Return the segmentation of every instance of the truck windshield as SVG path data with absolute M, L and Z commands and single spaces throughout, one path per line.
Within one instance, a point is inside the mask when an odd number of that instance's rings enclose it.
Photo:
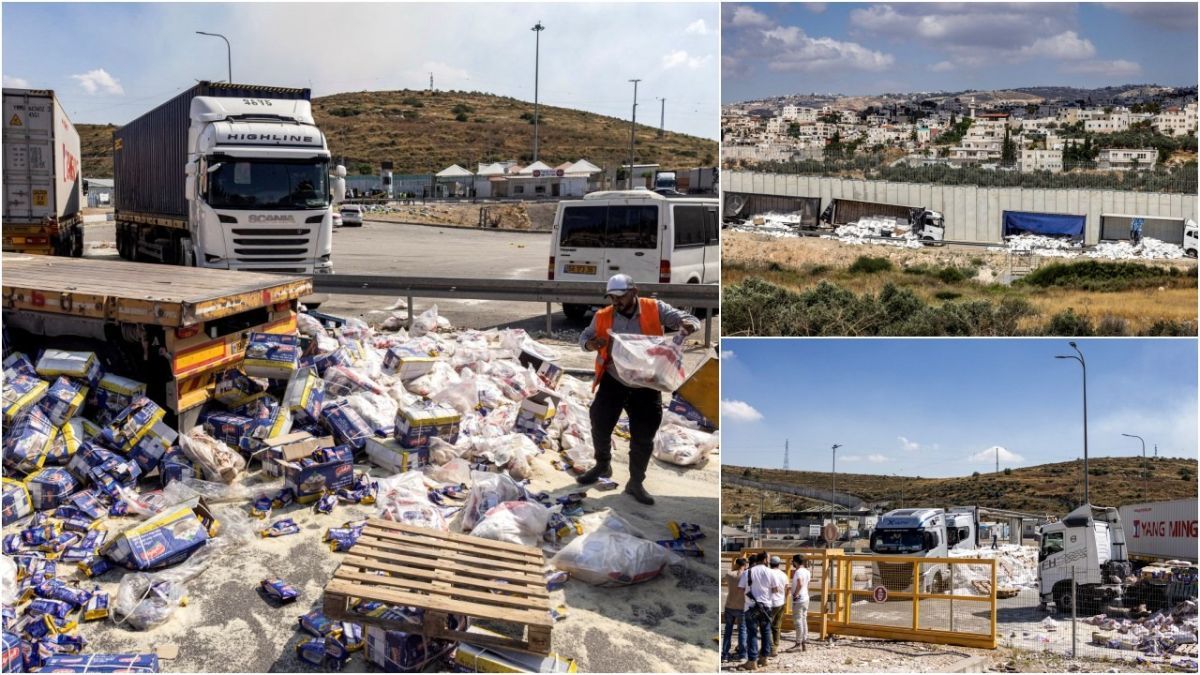
M 278 160 L 260 160 L 215 156 L 209 159 L 210 173 L 208 179 L 207 202 L 214 208 L 247 209 L 315 209 L 329 207 L 328 166 L 327 161 L 309 160 L 282 161 Z
M 883 554 L 921 552 L 924 548 L 924 542 L 923 531 L 916 529 L 898 529 L 896 530 L 876 530 L 872 535 L 870 545 L 873 552 Z

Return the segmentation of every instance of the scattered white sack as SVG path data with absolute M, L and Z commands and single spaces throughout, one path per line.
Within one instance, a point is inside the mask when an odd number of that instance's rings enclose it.
M 475 375 L 470 368 L 463 368 L 459 374 L 460 380 L 437 392 L 430 397 L 435 402 L 448 405 L 464 416 L 474 413 L 479 405 L 478 389 Z
M 414 337 L 421 337 L 429 333 L 437 332 L 439 325 L 438 307 L 435 303 L 427 310 L 414 318 L 413 323 L 410 329 L 410 334 Z
M 473 483 L 462 511 L 462 524 L 465 531 L 472 529 L 479 523 L 488 511 L 503 502 L 519 500 L 524 496 L 524 490 L 506 474 L 472 471 L 471 476 Z
M 470 535 L 526 546 L 537 546 L 543 535 L 550 517 L 550 510 L 540 503 L 528 501 L 511 501 L 504 502 L 489 510 L 482 519 L 471 531 Z
M 681 466 L 690 466 L 706 462 L 709 453 L 717 447 L 717 439 L 716 435 L 673 425 L 662 425 L 654 439 L 653 458 Z
M 448 531 L 449 527 L 439 507 L 430 501 L 424 475 L 419 471 L 411 471 L 378 480 L 377 504 L 381 518 L 410 525 L 444 531 Z
M 551 565 L 588 584 L 600 586 L 622 586 L 644 582 L 659 576 L 670 560 L 670 553 L 663 547 L 654 542 L 606 527 L 601 528 L 574 539 L 551 559 Z
M 539 381 L 534 371 L 514 360 L 508 359 L 492 361 L 484 372 L 491 377 L 507 398 L 518 402 L 537 392 L 539 388 Z
M 466 460 L 459 457 L 437 466 L 432 466 L 425 470 L 430 479 L 443 483 L 458 485 L 467 484 L 471 479 L 471 470 L 470 465 Z
M 18 594 L 17 575 L 17 568 L 14 560 L 8 555 L 0 556 L 0 592 L 0 603 L 6 606 L 15 606 Z
M 353 409 L 375 430 L 380 430 L 389 434 L 394 428 L 398 405 L 391 397 L 383 394 L 374 394 L 368 391 L 364 391 L 346 397 L 343 401 Z
M 203 470 L 208 479 L 230 484 L 247 465 L 240 453 L 208 435 L 202 426 L 197 426 L 189 432 L 178 437 L 179 446 L 183 453 Z
M 1184 251 L 1181 246 L 1145 236 L 1137 247 L 1126 241 L 1107 241 L 1099 243 L 1096 247 L 1084 254 L 1090 258 L 1116 260 L 1137 260 L 1178 259 L 1186 257 Z
M 460 443 L 452 444 L 437 436 L 429 437 L 429 463 L 434 466 L 441 466 L 456 459 L 464 457 L 473 447 L 473 442 L 462 443 L 462 432 L 460 429 Z
M 610 508 L 605 509 L 579 517 L 580 523 L 587 532 L 604 528 L 644 539 L 649 539 L 646 534 L 618 513 Z
M 461 379 L 450 364 L 442 359 L 434 363 L 430 372 L 406 383 L 408 390 L 413 393 L 423 397 L 430 397 L 435 393 L 441 391 L 454 384 L 458 383 Z
M 612 361 L 618 375 L 623 381 L 631 385 L 650 388 L 669 393 L 679 388 L 686 379 L 680 338 L 612 333 Z

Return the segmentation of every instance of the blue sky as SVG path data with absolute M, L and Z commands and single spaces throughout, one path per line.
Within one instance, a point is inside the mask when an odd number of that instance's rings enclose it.
M 226 50 L 222 40 L 193 34 L 198 30 L 225 34 L 232 43 L 234 80 L 245 83 L 311 87 L 316 96 L 347 91 L 426 88 L 432 70 L 436 88 L 487 92 L 533 101 L 534 36 L 529 29 L 541 19 L 540 101 L 544 104 L 576 108 L 628 119 L 632 103 L 632 78 L 640 78 L 638 120 L 658 124 L 661 98 L 665 98 L 667 129 L 717 139 L 719 108 L 719 10 L 714 3 L 633 4 L 569 3 L 488 4 L 164 3 L 9 3 L 3 5 L 3 85 L 55 89 L 74 123 L 125 123 L 201 79 L 222 80 L 226 78 Z
M 831 446 L 838 442 L 838 472 L 941 477 L 994 469 L 995 446 L 1003 447 L 1001 467 L 1020 467 L 1082 458 L 1082 408 L 1081 369 L 1077 361 L 1053 358 L 1074 353 L 1065 339 L 889 339 L 789 340 L 722 339 L 722 459 L 726 464 L 781 468 L 785 438 L 790 441 L 790 467 L 797 470 L 830 471 Z M 1156 442 L 1160 456 L 1197 458 L 1197 353 L 1194 339 L 1090 339 L 1077 342 L 1088 364 L 1089 456 L 1140 455 L 1141 443 L 1120 433 L 1142 435 L 1150 455 Z
M 728 103 L 776 95 L 817 92 L 855 95 L 894 92 L 937 91 L 1051 85 L 1094 87 L 1135 83 L 1185 86 L 1197 84 L 1197 3 L 1043 3 L 1015 4 L 978 2 L 946 4 L 920 3 L 788 3 L 724 4 L 722 12 L 723 101 Z

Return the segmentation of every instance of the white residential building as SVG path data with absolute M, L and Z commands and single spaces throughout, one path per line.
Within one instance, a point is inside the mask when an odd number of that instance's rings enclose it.
M 1084 125 L 1085 131 L 1095 133 L 1113 133 L 1125 131 L 1129 129 L 1131 124 L 1131 117 L 1129 111 L 1114 111 L 1114 112 L 1102 118 L 1098 119 L 1085 120 Z
M 1154 118 L 1154 128 L 1164 135 L 1175 136 L 1186 135 L 1190 133 L 1195 134 L 1197 130 L 1197 103 L 1193 102 L 1188 104 L 1181 109 L 1177 107 L 1168 108 Z
M 765 127 L 768 134 L 775 134 L 777 135 L 783 133 L 787 128 L 785 120 L 781 117 L 772 117 L 767 120 Z
M 1023 149 L 1020 154 L 1019 161 L 1019 168 L 1020 172 L 1049 171 L 1056 174 L 1063 170 L 1063 153 L 1061 148 L 1056 150 L 1034 149 Z
M 1158 158 L 1158 152 L 1156 148 L 1124 149 L 1111 148 L 1101 150 L 1097 158 L 1097 166 L 1102 169 L 1116 169 L 1120 170 L 1131 169 L 1149 169 L 1154 167 Z

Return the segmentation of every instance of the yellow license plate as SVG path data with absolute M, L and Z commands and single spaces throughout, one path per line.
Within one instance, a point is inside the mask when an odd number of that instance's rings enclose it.
M 596 273 L 597 269 L 596 265 L 576 264 L 564 264 L 564 273 L 571 274 L 583 274 L 592 275 Z
M 33 190 L 33 202 L 35 206 L 46 206 L 48 202 L 48 192 L 44 190 Z

